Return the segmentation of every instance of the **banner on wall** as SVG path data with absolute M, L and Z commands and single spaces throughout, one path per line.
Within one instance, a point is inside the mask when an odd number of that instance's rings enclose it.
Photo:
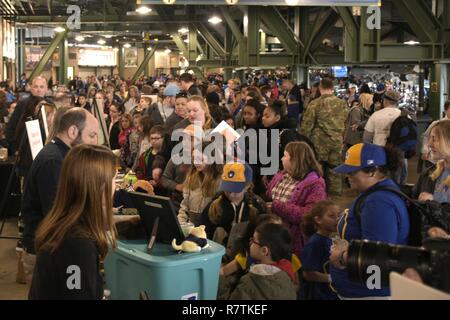
M 124 51 L 124 66 L 125 68 L 138 67 L 138 59 L 137 48 L 125 48 Z
M 116 66 L 116 53 L 111 49 L 104 50 L 92 49 L 80 49 L 78 56 L 78 65 L 81 66 Z
M 45 49 L 40 47 L 26 47 L 25 50 L 25 55 L 26 59 L 25 66 L 26 70 L 33 70 L 41 59 L 45 52 Z M 52 66 L 52 59 L 49 59 L 49 60 L 44 67 L 44 70 L 50 70 Z

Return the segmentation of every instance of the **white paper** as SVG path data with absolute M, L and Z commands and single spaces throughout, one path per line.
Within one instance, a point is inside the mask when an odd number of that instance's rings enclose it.
M 240 138 L 240 134 L 233 129 L 226 121 L 222 121 L 211 133 L 211 134 L 218 133 L 222 135 L 226 138 L 227 142 L 231 140 L 233 142 L 237 141 Z
M 37 155 L 43 147 L 43 143 L 41 133 L 40 125 L 38 120 L 33 120 L 25 123 L 30 147 L 32 155 L 33 161 Z
M 45 133 L 45 137 L 47 140 L 48 136 L 48 128 L 47 117 L 45 109 L 45 105 L 42 105 L 41 109 L 42 117 Z

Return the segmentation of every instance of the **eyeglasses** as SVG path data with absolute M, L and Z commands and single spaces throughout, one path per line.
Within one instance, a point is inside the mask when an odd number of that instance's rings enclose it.
M 162 137 L 150 137 L 151 142 L 152 141 L 156 141 L 162 139 Z
M 264 246 L 262 244 L 257 242 L 252 238 L 250 238 L 250 245 L 253 244 L 255 244 L 261 247 Z

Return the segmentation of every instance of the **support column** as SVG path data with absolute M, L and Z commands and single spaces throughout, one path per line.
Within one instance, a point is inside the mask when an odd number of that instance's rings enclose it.
M 25 72 L 25 62 L 26 58 L 25 53 L 26 29 L 17 29 L 17 38 L 18 42 L 17 53 L 17 75 L 16 79 L 20 79 L 20 75 Z
M 260 52 L 265 52 L 266 50 L 266 33 L 263 31 L 261 31 L 260 34 Z
M 231 67 L 224 67 L 224 80 L 226 83 L 229 79 L 233 78 L 233 68 Z
M 449 82 L 449 71 L 450 65 L 443 63 L 436 63 L 431 67 L 430 94 L 430 105 L 429 112 L 434 120 L 440 119 L 443 111 L 443 107 L 445 102 L 448 98 Z
M 192 65 L 196 63 L 197 55 L 198 57 L 197 50 L 197 40 L 198 42 L 197 35 L 197 28 L 193 25 L 195 24 L 191 24 L 189 27 L 189 33 L 188 37 L 189 41 L 188 46 L 188 58 L 187 56 L 190 65 Z
M 68 55 L 68 45 L 67 36 L 63 38 L 59 45 L 59 72 L 58 76 L 59 84 L 63 85 L 61 84 L 67 85 L 68 83 L 67 73 L 68 63 L 69 58 Z
M 255 7 L 248 11 L 248 54 L 249 60 L 248 62 L 250 66 L 259 66 L 259 48 L 260 50 L 259 41 L 259 29 L 260 25 L 259 8 Z
M 149 77 L 150 75 L 149 68 L 149 64 L 148 62 L 145 66 L 144 71 L 144 75 L 145 77 Z M 149 46 L 145 44 L 143 47 L 144 47 L 144 57 L 145 59 L 145 54 L 149 51 L 148 48 Z M 149 60 L 150 62 L 150 59 Z
M 118 57 L 117 56 L 118 62 L 118 68 L 120 77 L 124 77 L 124 58 L 123 53 L 124 55 L 124 48 L 122 47 L 117 48 L 119 49 L 117 53 Z
M 292 68 L 292 80 L 294 80 L 297 85 L 298 83 L 298 85 L 304 82 L 307 82 L 308 84 L 308 69 L 306 66 L 300 65 L 294 65 Z

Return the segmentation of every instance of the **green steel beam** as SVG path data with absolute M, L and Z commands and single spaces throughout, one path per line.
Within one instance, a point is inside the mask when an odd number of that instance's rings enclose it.
M 147 67 L 150 60 L 152 58 L 158 47 L 157 46 L 153 46 L 152 50 L 148 51 L 147 49 L 144 58 L 142 62 L 137 70 L 133 76 L 131 80 L 131 83 L 134 83 L 138 78 L 144 71 L 146 67 Z
M 248 65 L 255 66 L 259 65 L 260 48 L 259 41 L 259 30 L 260 26 L 259 11 L 260 7 L 255 7 L 248 11 L 248 52 Z
M 200 34 L 204 39 L 218 55 L 222 57 L 226 55 L 226 53 L 224 49 L 220 43 L 201 22 L 198 22 L 194 24 L 200 32 Z
M 293 55 L 297 55 L 299 51 L 298 43 L 295 38 L 295 34 L 288 28 L 287 28 L 285 23 L 273 8 L 267 7 L 259 7 L 260 18 L 264 23 L 274 35 L 278 38 L 285 49 Z M 252 10 L 253 13 L 253 7 Z
M 66 36 L 68 32 L 68 30 L 64 31 L 56 34 L 52 41 L 49 45 L 41 59 L 31 73 L 29 77 L 29 81 L 31 82 L 33 78 L 40 75 L 51 56 L 59 44 Z
M 190 64 L 195 62 L 197 58 L 198 55 L 197 50 L 198 43 L 197 34 L 197 29 L 192 23 L 189 27 L 189 33 L 188 40 L 189 38 L 188 49 L 188 55 L 187 57 Z
M 183 40 L 179 35 L 178 33 L 172 33 L 172 40 L 174 41 L 178 48 L 183 54 L 187 59 L 189 56 L 189 52 L 185 45 Z
M 311 49 L 310 50 L 311 52 L 315 52 L 322 43 L 322 42 L 327 35 L 335 25 L 339 19 L 339 14 L 333 10 L 331 9 L 327 14 L 325 21 L 322 23 L 311 45 Z
M 365 63 L 376 62 L 413 62 L 417 63 L 419 61 L 435 61 L 444 59 L 443 54 L 443 47 L 441 44 L 427 43 L 411 46 L 402 44 L 388 43 L 365 43 L 363 51 L 372 50 L 374 47 L 379 46 L 378 60 L 367 60 L 361 61 Z
M 224 7 L 222 6 L 221 5 L 220 10 L 228 26 L 233 34 L 233 35 L 237 40 L 239 42 L 243 40 L 243 36 L 238 25 L 236 23 L 234 19 L 232 18 L 228 7 Z
M 359 26 L 355 20 L 350 10 L 350 8 L 346 7 L 335 7 L 337 11 L 342 19 L 344 23 L 344 39 L 345 57 L 345 61 L 353 62 L 358 60 L 359 51 L 358 50 L 358 40 Z
M 67 76 L 68 61 L 69 57 L 68 56 L 68 42 L 66 37 L 60 42 L 59 47 L 59 76 L 58 74 L 59 83 L 62 84 L 67 85 L 68 83 L 68 74 Z
M 115 8 L 114 7 L 109 0 L 103 0 L 106 6 L 106 11 L 108 15 L 117 15 L 118 13 L 117 9 Z
M 439 38 L 439 33 L 440 23 L 427 6 L 423 0 L 397 0 L 392 2 L 396 6 L 400 13 L 407 21 L 410 26 L 421 42 L 437 42 Z
M 308 54 L 309 52 L 310 54 L 310 49 L 313 41 L 315 37 L 317 32 L 320 30 L 319 25 L 320 23 L 321 25 L 320 17 L 324 9 L 325 8 L 320 8 L 320 11 L 317 13 L 316 18 L 313 25 L 312 30 L 309 36 L 304 48 L 303 53 L 302 59 L 303 63 L 306 63 L 306 58 Z
M 203 73 L 203 71 L 197 66 L 193 66 L 191 67 L 190 65 L 189 70 L 193 71 L 197 78 L 198 79 L 203 80 L 205 79 Z
M 105 24 L 122 24 L 131 23 L 158 24 L 166 23 L 170 24 L 179 23 L 189 23 L 199 21 L 206 21 L 209 17 L 206 15 L 180 16 L 174 16 L 165 18 L 162 16 L 150 16 L 152 17 L 138 15 L 134 16 L 120 15 L 97 15 L 91 14 L 89 15 L 83 15 L 81 21 L 81 25 L 102 23 Z M 59 25 L 67 23 L 67 16 L 30 16 L 20 15 L 15 17 L 15 21 L 19 23 L 40 24 L 52 25 L 53 24 Z M 155 10 L 160 10 L 159 5 Z

